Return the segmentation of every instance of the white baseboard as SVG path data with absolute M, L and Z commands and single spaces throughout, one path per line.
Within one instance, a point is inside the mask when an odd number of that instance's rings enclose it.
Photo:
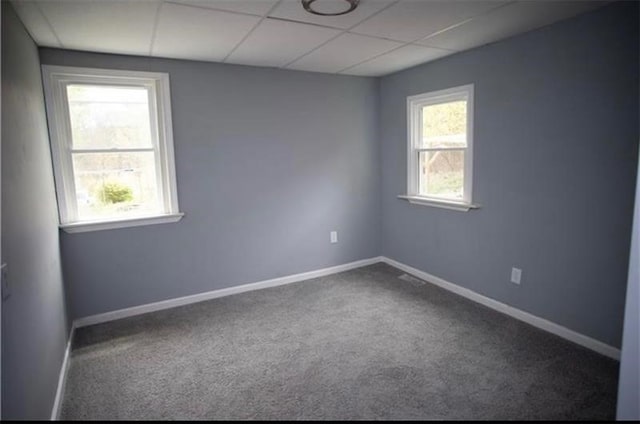
M 132 307 L 80 318 L 73 322 L 72 332 L 62 368 L 54 411 L 56 413 L 62 393 L 73 329 L 106 322 L 156 311 L 163 310 L 245 292 L 284 285 L 329 275 L 381 262 L 386 263 L 447 290 L 548 332 L 585 347 L 611 358 L 619 360 L 621 350 L 552 322 L 523 311 L 477 293 L 420 270 L 383 256 L 379 256 L 327 268 L 217 290 Z
M 299 282 L 314 278 L 325 276 L 381 262 L 386 263 L 435 285 L 531 325 L 616 360 L 620 360 L 620 350 L 616 348 L 552 322 L 523 311 L 487 297 L 410 266 L 384 256 L 379 256 L 327 268 L 223 289 L 147 304 L 80 318 L 74 321 L 71 330 L 59 376 L 58 385 L 51 416 L 51 420 L 57 420 L 60 413 L 60 408 L 66 380 L 70 351 L 75 329 L 82 327 L 147 313 L 195 303 L 240 293 Z
M 572 330 L 547 320 L 523 311 L 477 293 L 471 290 L 467 289 L 425 272 L 386 257 L 381 257 L 382 261 L 415 276 L 449 291 L 519 320 L 599 353 L 603 355 L 619 361 L 620 359 L 620 350 L 614 347 Z
M 75 328 L 83 327 L 147 313 L 176 307 L 245 292 L 284 285 L 329 275 L 373 264 L 382 261 L 382 257 L 375 257 L 322 269 L 242 285 L 171 299 L 132 307 L 76 319 L 74 323 Z
M 62 364 L 60 370 L 57 388 L 53 406 L 51 416 L 51 420 L 55 421 L 59 419 L 61 403 L 66 383 L 69 361 L 70 354 L 75 328 L 75 324 L 72 324 L 64 355 Z

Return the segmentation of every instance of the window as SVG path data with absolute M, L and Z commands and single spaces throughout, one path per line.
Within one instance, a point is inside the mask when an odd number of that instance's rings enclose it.
M 61 226 L 68 232 L 96 230 L 177 221 L 183 216 L 179 211 L 176 189 L 170 108 L 169 78 L 167 74 L 48 66 L 43 66 L 44 81 Z
M 468 210 L 475 207 L 472 203 L 473 115 L 473 84 L 460 87 L 408 97 L 407 102 L 408 126 L 408 170 L 407 195 L 399 196 L 414 203 L 460 210 Z

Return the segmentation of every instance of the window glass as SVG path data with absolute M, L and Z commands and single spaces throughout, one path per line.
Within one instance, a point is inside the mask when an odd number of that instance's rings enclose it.
M 73 84 L 67 86 L 67 94 L 72 135 L 72 144 L 74 149 L 101 149 L 147 147 L 152 147 L 151 128 L 148 91 L 145 87 L 123 87 L 84 85 Z
M 457 200 L 463 200 L 464 174 L 464 151 L 460 150 L 435 151 L 421 152 L 419 164 L 420 168 L 420 194 L 429 196 L 440 197 Z
M 422 109 L 422 138 L 421 142 L 422 146 L 427 148 L 446 147 L 466 147 L 466 130 L 467 120 L 466 101 L 456 101 L 452 102 L 424 106 Z

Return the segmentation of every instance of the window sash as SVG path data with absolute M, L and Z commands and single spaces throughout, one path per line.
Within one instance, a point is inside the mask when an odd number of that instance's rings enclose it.
M 159 170 L 160 164 L 158 149 L 148 148 L 146 149 L 104 149 L 104 151 L 89 150 L 87 151 L 74 151 L 70 152 L 70 163 L 72 164 L 70 174 L 73 180 L 69 183 L 73 185 L 76 208 L 78 208 L 77 203 L 76 175 L 73 163 L 73 156 L 77 154 L 86 155 L 119 154 L 117 153 L 136 153 L 140 152 L 147 153 L 154 153 L 154 162 L 156 186 L 156 195 L 158 199 L 158 205 L 162 206 L 162 209 L 157 211 L 159 213 L 168 214 L 172 211 L 166 210 L 166 203 L 165 203 L 163 186 L 164 182 L 161 168 Z M 79 215 L 79 209 L 76 209 L 75 214 L 77 222 L 82 222 L 89 219 L 82 219 Z M 129 216 L 133 217 L 134 215 L 122 215 L 115 218 L 116 219 L 125 219 Z
M 158 110 L 157 104 L 158 100 L 156 93 L 156 83 L 137 83 L 133 82 L 129 84 L 113 83 L 110 84 L 104 81 L 99 81 L 95 83 L 84 82 L 80 83 L 70 80 L 61 83 L 61 93 L 64 98 L 65 110 L 65 114 L 69 131 L 67 140 L 70 151 L 83 150 L 110 150 L 103 148 L 91 148 L 75 149 L 73 146 L 73 136 L 71 128 L 71 116 L 69 107 L 68 88 L 69 85 L 75 85 L 98 86 L 113 88 L 137 88 L 146 90 L 147 94 L 149 122 L 150 126 L 151 144 L 151 148 L 155 149 L 159 147 Z M 119 149 L 130 149 L 129 148 L 114 148 L 114 150 Z M 104 102 L 107 103 L 119 103 L 117 102 Z

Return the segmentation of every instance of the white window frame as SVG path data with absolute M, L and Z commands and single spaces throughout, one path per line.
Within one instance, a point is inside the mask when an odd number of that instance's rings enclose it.
M 473 143 L 474 89 L 473 84 L 450 88 L 407 97 L 407 194 L 398 197 L 409 201 L 414 204 L 439 207 L 461 211 L 465 211 L 479 207 L 472 200 L 473 176 Z M 420 152 L 433 151 L 444 151 L 447 150 L 458 151 L 465 150 L 463 193 L 463 200 L 459 201 L 442 197 L 420 195 L 419 190 L 419 158 Z M 464 148 L 428 148 L 422 147 L 422 113 L 425 106 L 451 102 L 466 100 L 467 116 L 466 141 L 468 145 Z
M 43 65 L 42 69 L 47 113 L 58 202 L 60 225 L 66 232 L 79 232 L 101 230 L 180 221 L 184 214 L 179 212 L 174 157 L 169 77 L 167 73 L 159 73 L 59 66 Z M 160 188 L 162 211 L 155 215 L 122 217 L 90 221 L 78 220 L 77 204 L 72 157 L 72 136 L 66 87 L 71 84 L 87 84 L 146 88 L 150 94 L 149 110 L 152 127 L 152 147 L 140 149 L 87 149 L 88 151 L 110 153 L 121 151 L 154 151 L 156 161 L 157 177 Z M 74 149 L 77 154 L 83 149 Z

